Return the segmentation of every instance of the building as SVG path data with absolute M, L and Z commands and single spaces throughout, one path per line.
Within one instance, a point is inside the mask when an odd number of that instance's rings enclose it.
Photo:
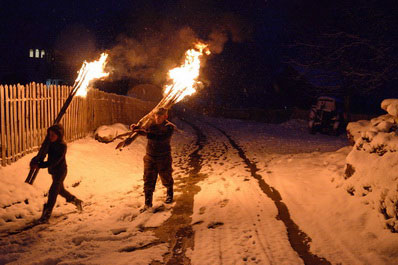
M 61 84 L 66 84 L 68 77 L 66 69 L 64 69 L 62 62 L 56 56 L 53 50 L 45 45 L 36 44 L 24 44 L 22 45 L 18 44 L 13 47 L 9 47 L 7 52 L 1 55 L 0 56 L 0 84 L 16 84 L 18 83 L 23 84 L 31 82 L 60 85 Z

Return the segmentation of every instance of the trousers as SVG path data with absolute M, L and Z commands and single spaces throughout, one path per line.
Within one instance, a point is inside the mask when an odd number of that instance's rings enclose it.
M 151 194 L 154 192 L 158 175 L 159 175 L 163 185 L 168 189 L 173 187 L 174 181 L 172 175 L 172 159 L 171 155 L 156 157 L 148 155 L 145 155 L 144 160 L 144 190 L 145 194 Z
M 58 172 L 54 174 L 52 174 L 52 177 L 53 181 L 49 191 L 48 197 L 48 201 L 46 206 L 48 210 L 52 211 L 53 208 L 56 202 L 56 201 L 58 194 L 65 198 L 67 202 L 71 202 L 75 200 L 77 198 L 76 197 L 66 190 L 64 186 L 64 178 L 65 180 L 67 174 L 67 170 L 63 170 L 65 171 Z

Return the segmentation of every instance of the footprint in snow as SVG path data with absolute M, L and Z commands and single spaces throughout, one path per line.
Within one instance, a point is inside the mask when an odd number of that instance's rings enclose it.
M 127 231 L 128 230 L 124 227 L 120 228 L 117 228 L 109 230 L 111 231 L 113 235 L 118 235 L 122 233 Z
M 221 201 L 218 203 L 222 209 L 224 207 L 228 204 L 229 200 L 227 199 L 225 199 Z
M 224 223 L 222 222 L 212 222 L 206 227 L 209 229 L 214 229 L 220 226 L 224 225 Z
M 205 213 L 206 207 L 201 207 L 199 210 L 199 214 L 202 215 Z

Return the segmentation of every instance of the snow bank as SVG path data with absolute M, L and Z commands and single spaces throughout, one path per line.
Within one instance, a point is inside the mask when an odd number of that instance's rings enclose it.
M 396 122 L 397 118 L 389 114 L 385 114 L 370 120 L 361 120 L 356 122 L 352 122 L 348 124 L 347 129 L 347 135 L 353 146 L 359 138 L 360 139 L 365 136 L 362 134 L 365 132 L 370 132 L 374 134 L 381 132 L 387 132 L 395 131 L 397 127 L 397 123 Z
M 396 152 L 398 151 L 397 117 L 398 113 L 398 100 L 394 99 L 387 99 L 382 102 L 381 107 L 389 113 L 378 117 L 368 121 L 361 121 L 350 123 L 347 128 L 348 133 L 352 136 L 352 140 L 355 142 L 352 150 L 346 158 L 346 165 L 344 177 L 342 183 L 347 192 L 353 196 L 363 197 L 364 203 L 368 204 L 374 209 L 380 212 L 380 216 L 384 217 L 384 221 L 387 227 L 394 232 L 398 232 L 398 157 Z
M 391 116 L 398 117 L 398 99 L 385 99 L 381 104 L 381 108 L 389 113 Z
M 129 132 L 129 130 L 128 126 L 120 123 L 116 123 L 112 125 L 104 125 L 99 127 L 95 132 L 95 139 L 101 142 L 105 142 L 106 143 L 111 142 L 117 137 L 128 132 Z

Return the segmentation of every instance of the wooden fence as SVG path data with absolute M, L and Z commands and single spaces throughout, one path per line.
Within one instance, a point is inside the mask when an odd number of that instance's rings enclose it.
M 0 85 L 0 127 L 1 165 L 4 166 L 17 160 L 24 155 L 37 150 L 45 137 L 47 128 L 51 126 L 72 88 L 68 86 L 52 86 L 48 87 L 42 84 L 31 83 L 27 85 Z M 81 138 L 92 132 L 101 125 L 119 122 L 129 124 L 137 121 L 154 107 L 156 103 L 143 101 L 133 98 L 100 91 L 95 89 L 90 89 L 86 98 L 78 97 L 74 98 L 66 113 L 61 121 L 65 129 L 65 140 L 72 141 Z

